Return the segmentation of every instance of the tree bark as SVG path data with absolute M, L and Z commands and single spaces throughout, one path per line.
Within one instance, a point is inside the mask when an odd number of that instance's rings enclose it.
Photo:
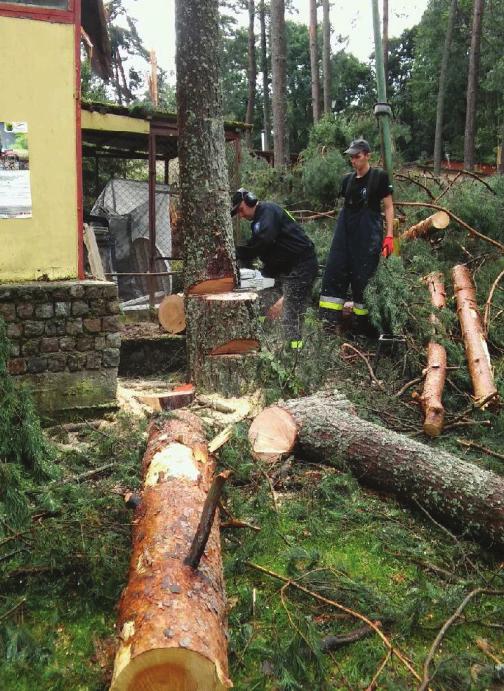
M 268 64 L 266 22 L 266 13 L 264 0 L 261 0 L 260 5 L 261 58 L 261 68 L 263 87 L 263 133 L 264 131 L 263 146 L 264 150 L 269 151 L 271 147 L 270 139 L 271 135 L 271 112 L 270 105 L 269 84 L 270 82 Z
M 286 124 L 286 47 L 285 24 L 285 0 L 271 0 L 271 45 L 272 67 L 272 100 L 273 124 L 274 164 L 276 168 L 281 168 L 289 162 L 287 127 Z
M 204 291 L 222 292 L 232 289 L 237 282 L 231 219 L 229 213 L 228 174 L 225 155 L 225 146 L 218 61 L 220 34 L 218 0 L 176 0 L 177 66 L 177 103 L 179 132 L 180 198 L 181 223 L 184 229 L 184 278 L 186 292 L 193 292 L 200 283 L 222 279 L 222 285 L 214 284 Z
M 467 88 L 466 111 L 466 118 L 464 140 L 464 168 L 470 171 L 474 170 L 475 158 L 476 112 L 476 106 L 478 87 L 480 59 L 480 53 L 482 22 L 484 7 L 484 0 L 474 0 L 472 25 Z
M 410 227 L 401 234 L 401 240 L 411 240 L 426 236 L 430 229 L 444 229 L 449 225 L 450 219 L 449 215 L 445 212 L 439 211 L 425 219 Z
M 423 430 L 428 436 L 435 437 L 440 435 L 443 429 L 445 413 L 442 398 L 446 378 L 447 358 L 445 347 L 431 339 L 428 345 L 427 364 L 423 389 L 420 401 L 424 414 Z M 434 272 L 425 278 L 429 289 L 433 306 L 438 309 L 443 309 L 446 304 L 446 295 L 444 285 L 444 278 L 442 273 Z M 438 329 L 439 321 L 434 313 L 429 317 L 435 333 Z
M 473 394 L 477 406 L 484 407 L 490 404 L 497 405 L 497 392 L 492 371 L 490 357 L 481 319 L 478 311 L 475 286 L 469 269 L 463 265 L 456 265 L 452 271 L 452 276 L 457 307 L 457 311 L 464 343 L 469 372 L 473 386 Z
M 244 348 L 234 344 L 232 349 L 216 350 L 234 340 L 254 340 L 253 347 L 258 346 L 256 331 L 257 323 L 251 310 L 244 310 L 245 300 L 238 294 L 230 297 L 227 293 L 237 285 L 237 271 L 229 206 L 228 172 L 226 162 L 218 61 L 220 29 L 218 0 L 176 0 L 177 61 L 177 106 L 178 110 L 181 220 L 184 230 L 184 268 L 186 328 L 190 379 L 198 386 L 203 379 L 198 375 L 201 370 L 206 372 L 205 387 L 218 392 L 222 381 L 215 358 L 222 353 L 246 352 L 252 348 L 250 343 Z M 214 355 L 214 362 L 208 367 L 204 365 L 203 358 Z M 227 294 L 213 302 L 210 294 Z M 227 362 L 224 368 L 226 378 L 229 370 Z M 211 382 L 210 375 L 215 376 L 215 383 Z
M 309 0 L 310 9 L 309 32 L 310 63 L 311 75 L 312 112 L 314 124 L 320 119 L 320 90 L 319 67 L 318 52 L 317 29 L 317 0 Z
M 388 63 L 389 45 L 388 47 L 389 39 L 389 4 L 388 0 L 383 0 L 383 4 L 382 33 L 382 37 L 383 59 L 384 67 L 385 83 L 386 89 L 388 92 Z
M 146 691 L 160 688 L 221 690 L 231 686 L 228 675 L 225 601 L 218 521 L 214 523 L 200 567 L 195 570 L 184 564 L 196 531 L 214 470 L 214 463 L 209 455 L 199 419 L 190 413 L 179 411 L 172 418 L 150 428 L 148 444 L 143 460 L 144 485 L 141 500 L 135 511 L 133 526 L 133 548 L 128 583 L 119 602 L 118 626 L 120 642 L 115 662 L 111 691 Z
M 504 549 L 504 480 L 497 475 L 465 462 L 449 453 L 423 444 L 364 420 L 352 413 L 351 404 L 341 396 L 328 392 L 282 403 L 264 410 L 255 419 L 249 435 L 253 451 L 258 442 L 261 429 L 269 430 L 275 407 L 290 416 L 297 433 L 297 452 L 300 457 L 325 462 L 350 472 L 363 484 L 395 495 L 404 500 L 420 505 L 444 523 L 455 527 L 461 533 L 474 535 L 500 550 Z M 276 439 L 276 457 L 280 457 L 289 444 Z M 267 450 L 268 460 L 272 460 L 273 439 Z
M 332 112 L 332 99 L 331 88 L 332 84 L 331 73 L 331 55 L 330 36 L 331 32 L 329 0 L 322 0 L 323 12 L 323 52 L 322 56 L 323 74 L 324 114 L 327 115 Z
M 252 374 L 251 363 L 254 358 L 248 357 L 241 364 L 238 356 L 257 352 L 260 348 L 257 328 L 259 313 L 259 303 L 257 293 L 239 292 L 233 292 L 217 295 L 187 296 L 185 305 L 186 309 L 187 322 L 197 324 L 197 330 L 187 332 L 187 348 L 191 378 L 199 390 L 216 390 L 228 396 L 250 390 L 251 385 L 257 386 L 256 375 Z M 211 377 L 216 372 L 220 364 L 224 369 L 224 375 L 218 374 L 213 385 Z M 235 378 L 234 386 L 229 386 L 229 379 Z M 234 375 L 230 371 L 234 368 Z
M 256 60 L 255 37 L 255 0 L 248 0 L 249 23 L 248 30 L 248 66 L 247 70 L 248 88 L 248 92 L 246 116 L 245 122 L 250 125 L 254 124 L 257 73 Z M 246 143 L 249 149 L 253 148 L 252 145 L 252 130 L 247 130 L 246 135 Z
M 444 119 L 444 105 L 446 93 L 448 66 L 453 34 L 453 30 L 457 6 L 457 0 L 452 0 L 450 8 L 447 27 L 444 44 L 439 80 L 436 115 L 435 141 L 434 144 L 434 174 L 439 175 L 441 170 L 442 148 L 443 123 Z

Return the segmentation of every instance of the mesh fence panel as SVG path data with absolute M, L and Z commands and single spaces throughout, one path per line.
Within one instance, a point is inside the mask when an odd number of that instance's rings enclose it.
M 94 228 L 101 254 L 105 254 L 105 271 L 116 275 L 121 302 L 136 299 L 148 294 L 151 281 L 155 292 L 163 295 L 171 292 L 171 276 L 148 277 L 142 274 L 149 272 L 150 264 L 149 189 L 148 181 L 113 178 L 108 181 L 96 200 L 91 210 L 91 223 Z M 154 273 L 169 272 L 172 249 L 170 221 L 170 197 L 168 184 L 157 183 L 155 196 L 156 224 L 155 259 L 152 269 Z M 99 219 L 103 219 L 105 223 L 101 226 Z

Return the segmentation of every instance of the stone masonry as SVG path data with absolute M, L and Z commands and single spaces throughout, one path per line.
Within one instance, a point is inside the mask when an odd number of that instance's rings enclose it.
M 31 386 L 41 414 L 47 417 L 71 417 L 72 412 L 110 407 L 115 405 L 121 339 L 117 287 L 115 283 L 95 281 L 57 281 L 8 284 L 0 284 L 0 317 L 4 320 L 11 345 L 11 357 L 8 364 L 10 374 Z

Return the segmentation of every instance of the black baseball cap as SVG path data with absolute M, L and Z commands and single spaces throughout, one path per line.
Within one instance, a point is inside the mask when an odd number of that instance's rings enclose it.
M 241 203 L 244 199 L 245 195 L 247 194 L 247 190 L 243 188 L 239 188 L 233 195 L 231 201 L 231 217 L 235 216 Z
M 344 153 L 348 155 L 355 155 L 362 152 L 365 153 L 370 153 L 371 149 L 369 144 L 366 140 L 361 138 L 362 139 L 356 139 L 351 142 L 348 149 Z

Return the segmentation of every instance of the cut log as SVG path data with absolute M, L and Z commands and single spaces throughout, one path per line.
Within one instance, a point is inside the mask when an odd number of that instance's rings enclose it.
M 473 386 L 473 393 L 476 404 L 480 407 L 485 407 L 491 404 L 496 406 L 498 393 L 495 385 L 488 348 L 484 334 L 482 322 L 477 308 L 476 291 L 470 271 L 465 265 L 457 265 L 452 270 L 452 276 L 457 307 L 457 312 L 461 328 L 469 371 Z
M 242 394 L 256 387 L 256 371 L 250 370 L 251 362 L 250 358 L 243 362 L 236 358 L 237 354 L 243 356 L 252 354 L 259 349 L 258 326 L 258 293 L 246 292 L 229 292 L 210 295 L 190 295 L 186 297 L 185 309 L 188 322 L 198 325 L 197 333 L 194 329 L 187 335 L 187 348 L 191 375 L 198 390 L 208 390 L 218 392 L 228 396 Z M 229 375 L 237 380 L 236 385 L 228 388 Z M 223 376 L 218 372 L 221 365 L 223 369 Z M 233 357 L 233 360 L 223 359 Z
M 504 479 L 495 474 L 468 463 L 449 453 L 426 445 L 357 417 L 352 411 L 352 405 L 341 395 L 319 393 L 312 396 L 277 404 L 291 419 L 297 431 L 297 449 L 300 457 L 325 462 L 350 472 L 363 484 L 393 494 L 406 501 L 420 505 L 444 524 L 454 526 L 459 532 L 477 536 L 500 550 L 504 549 Z M 274 447 L 278 458 L 285 452 L 286 442 L 281 437 L 276 448 L 274 439 L 266 452 L 260 450 L 261 429 L 270 430 L 271 408 L 266 408 L 254 420 L 255 438 L 251 439 L 252 449 L 256 456 L 271 460 Z
M 420 397 L 420 402 L 424 415 L 423 431 L 429 436 L 435 437 L 440 435 L 443 429 L 445 413 L 442 398 L 446 377 L 447 359 L 445 348 L 440 344 L 430 341 L 428 345 L 427 366 L 425 372 L 425 378 L 423 391 Z
M 195 395 L 195 390 L 193 385 L 184 386 L 183 388 L 161 393 L 145 393 L 136 397 L 142 403 L 148 406 L 154 411 L 173 410 L 188 406 L 193 402 Z
M 425 434 L 432 437 L 439 436 L 443 430 L 445 413 L 442 401 L 442 396 L 446 379 L 447 357 L 445 348 L 431 339 L 428 346 L 427 357 L 427 366 L 424 371 L 425 377 L 423 391 L 420 397 L 420 402 L 424 415 L 423 429 Z M 445 308 L 446 298 L 443 273 L 434 272 L 425 277 L 429 290 L 433 306 L 439 309 Z M 435 333 L 438 329 L 439 321 L 435 314 L 431 314 L 429 318 Z
M 128 581 L 120 600 L 118 626 L 120 642 L 115 661 L 111 691 L 153 691 L 159 689 L 171 689 L 178 691 L 203 689 L 211 691 L 222 690 L 232 685 L 228 678 L 225 601 L 218 522 L 214 524 L 198 570 L 184 564 L 197 528 L 214 469 L 198 418 L 186 411 L 179 411 L 161 426 L 151 425 L 147 449 L 143 459 L 144 484 L 140 503 L 135 511 L 133 526 L 133 548 Z
M 186 325 L 184 305 L 184 298 L 182 294 L 172 294 L 164 297 L 158 308 L 158 318 L 160 323 L 167 332 L 173 334 L 179 334 L 185 331 Z
M 425 219 L 405 230 L 400 237 L 401 240 L 411 240 L 426 236 L 431 229 L 444 229 L 450 224 L 450 217 L 445 211 L 438 211 Z

